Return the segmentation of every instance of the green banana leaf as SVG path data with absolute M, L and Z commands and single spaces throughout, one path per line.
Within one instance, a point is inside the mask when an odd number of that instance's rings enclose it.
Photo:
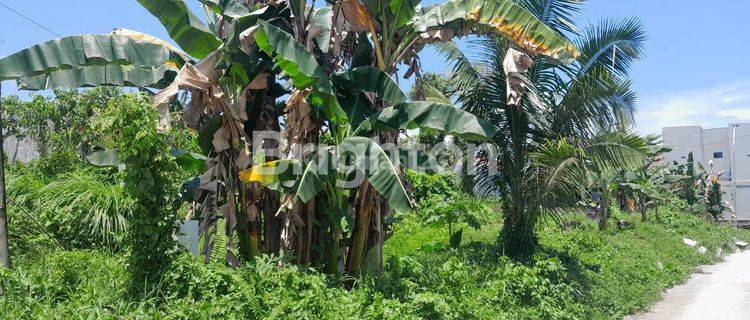
M 331 39 L 332 26 L 333 18 L 333 6 L 329 5 L 318 9 L 313 13 L 311 20 L 312 24 L 317 27 L 321 29 L 321 34 L 314 38 L 322 52 L 328 53 L 329 49 L 329 43 Z
M 186 171 L 196 174 L 200 174 L 205 172 L 206 168 L 205 163 L 206 157 L 200 154 L 192 152 L 186 150 L 182 150 L 172 149 L 170 152 L 171 156 L 175 158 L 175 161 L 179 167 Z
M 546 56 L 563 63 L 569 63 L 580 57 L 580 52 L 571 41 L 556 32 L 512 0 L 452 0 L 432 8 L 425 13 L 416 17 L 413 23 L 415 31 L 422 33 L 430 31 L 449 30 L 456 35 L 463 35 L 468 31 L 475 33 L 493 33 L 501 35 L 507 38 L 518 46 L 533 53 Z
M 396 82 L 387 74 L 380 69 L 370 66 L 356 68 L 343 72 L 337 74 L 332 77 L 333 82 L 337 85 L 344 88 L 353 93 L 358 94 L 362 92 L 371 92 L 375 93 L 382 99 L 391 105 L 396 105 L 405 102 L 407 98 Z
M 415 14 L 415 9 L 418 4 L 422 1 L 420 0 L 390 0 L 389 6 L 390 12 L 393 16 L 392 22 L 396 28 L 400 27 L 408 23 L 412 18 Z
M 138 2 L 160 21 L 171 37 L 185 52 L 198 59 L 203 59 L 218 48 L 223 42 L 211 32 L 207 26 L 196 16 L 190 11 L 183 0 L 138 0 Z
M 375 112 L 371 102 L 369 100 L 364 94 L 360 93 L 355 95 L 351 94 L 342 94 L 338 97 L 341 104 L 348 116 L 349 122 L 352 128 L 358 128 L 364 122 L 370 118 Z
M 313 90 L 310 96 L 310 101 L 312 105 L 322 108 L 328 119 L 336 123 L 343 124 L 348 122 L 347 116 L 336 99 L 332 84 L 324 70 L 319 65 L 313 54 L 309 52 L 289 34 L 265 21 L 260 21 L 259 27 L 254 36 L 257 45 L 265 52 L 272 57 L 277 65 L 291 78 L 294 85 L 297 89 L 304 89 L 310 86 Z
M 241 1 L 237 0 L 198 0 L 203 4 L 209 8 L 218 15 L 222 16 L 231 20 L 239 18 L 246 15 L 250 13 L 250 11 L 248 7 L 244 5 Z
M 352 157 L 351 162 L 354 168 L 365 174 L 369 182 L 388 202 L 390 207 L 397 212 L 409 212 L 412 208 L 407 194 L 403 184 L 399 176 L 399 169 L 392 163 L 388 154 L 374 141 L 368 138 L 362 137 L 351 137 L 344 140 L 337 151 L 342 156 Z
M 38 44 L 8 56 L 0 60 L 0 80 L 8 80 L 39 75 L 47 74 L 57 70 L 88 66 L 113 64 L 122 65 L 131 65 L 144 68 L 154 68 L 159 67 L 170 61 L 182 64 L 184 61 L 177 52 L 172 51 L 166 46 L 122 35 L 102 34 L 91 34 L 65 37 Z
M 394 30 L 407 24 L 415 14 L 416 8 L 422 0 L 363 0 L 364 5 L 367 9 L 372 17 L 381 24 L 388 25 Z
M 430 128 L 452 135 L 458 136 L 468 140 L 475 140 L 482 141 L 492 137 L 499 132 L 497 128 L 488 122 L 472 114 L 450 105 L 432 102 L 409 102 L 381 110 L 371 117 L 375 128 L 382 131 L 405 129 Z
M 146 68 L 129 65 L 110 64 L 106 65 L 77 66 L 66 69 L 55 70 L 44 74 L 18 78 L 17 80 L 19 88 L 25 90 L 45 90 L 57 88 L 67 88 L 71 89 L 85 87 L 108 86 L 143 87 L 162 89 L 168 86 L 174 79 L 180 70 L 174 65 L 169 63 L 155 68 Z
M 237 53 L 241 51 L 241 44 L 240 37 L 241 33 L 256 25 L 259 19 L 265 15 L 268 11 L 268 7 L 263 7 L 261 9 L 248 13 L 233 20 L 227 33 L 226 43 L 224 47 L 225 51 Z
M 305 203 L 309 202 L 313 198 L 322 191 L 322 183 L 318 173 L 318 165 L 316 161 L 310 161 L 307 165 L 295 188 L 296 189 L 295 198 Z

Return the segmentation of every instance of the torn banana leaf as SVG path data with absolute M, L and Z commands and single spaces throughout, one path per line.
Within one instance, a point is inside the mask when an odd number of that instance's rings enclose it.
M 224 43 L 215 35 L 210 30 L 198 17 L 191 12 L 183 0 L 138 0 L 138 2 L 160 21 L 167 31 L 172 39 L 186 52 L 197 59 L 203 59 Z
M 123 35 L 107 34 L 90 34 L 65 37 L 35 45 L 6 57 L 0 60 L 0 80 L 8 80 L 47 74 L 63 69 L 69 69 L 73 67 L 102 66 L 111 64 L 118 65 L 129 65 L 144 68 L 155 68 L 165 66 L 169 61 L 179 65 L 185 62 L 182 57 L 180 52 L 174 51 L 167 46 Z
M 17 82 L 20 89 L 27 90 L 45 90 L 59 88 L 67 88 L 71 89 L 85 87 L 108 86 L 143 87 L 162 89 L 170 85 L 175 78 L 179 70 L 174 64 L 168 63 L 159 67 L 153 68 L 146 68 L 130 65 L 120 65 L 116 64 L 85 66 L 77 66 L 66 69 L 55 70 L 44 74 L 18 78 Z
M 351 137 L 344 140 L 338 149 L 338 154 L 342 157 L 348 157 L 346 163 L 351 163 L 354 169 L 358 170 L 365 175 L 372 186 L 387 200 L 390 207 L 397 212 L 409 212 L 412 208 L 407 194 L 399 175 L 400 170 L 394 164 L 387 153 L 374 141 L 368 138 L 362 137 Z
M 396 105 L 405 102 L 407 98 L 405 94 L 391 77 L 380 69 L 370 66 L 365 66 L 352 69 L 344 72 L 338 73 L 332 77 L 335 84 L 346 89 L 351 92 L 357 94 L 364 92 L 371 92 L 376 94 L 390 105 Z
M 479 33 L 492 33 L 501 35 L 513 42 L 517 46 L 535 54 L 541 54 L 563 63 L 569 63 L 580 57 L 580 52 L 572 42 L 546 25 L 532 14 L 511 0 L 453 0 L 431 8 L 427 12 L 416 17 L 413 23 L 415 31 L 421 34 L 424 42 L 441 41 L 446 41 L 453 37 Z
M 232 19 L 236 19 L 246 15 L 246 14 L 250 13 L 250 9 L 244 4 L 244 1 L 236 0 L 198 0 L 203 4 L 213 11 L 215 13 L 226 18 Z

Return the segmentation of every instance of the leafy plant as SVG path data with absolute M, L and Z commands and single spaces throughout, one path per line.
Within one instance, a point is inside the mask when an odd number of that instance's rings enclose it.
M 339 272 L 339 260 L 347 260 L 347 273 L 359 277 L 366 257 L 372 256 L 375 269 L 380 269 L 385 232 L 383 226 L 391 211 L 409 211 L 409 204 L 399 176 L 400 170 L 370 138 L 380 138 L 387 143 L 396 143 L 399 130 L 424 127 L 473 139 L 485 139 L 497 132 L 492 125 L 451 105 L 432 102 L 408 102 L 394 80 L 399 63 L 409 65 L 408 75 L 421 79 L 419 52 L 427 43 L 450 41 L 453 37 L 476 33 L 499 35 L 528 54 L 564 63 L 577 59 L 580 51 L 566 38 L 512 0 L 455 0 L 427 8 L 419 7 L 419 1 L 334 1 L 323 7 L 316 7 L 314 1 L 262 1 L 249 3 L 238 1 L 203 1 L 207 25 L 191 13 L 183 0 L 141 0 L 137 1 L 161 22 L 184 53 L 161 39 L 121 28 L 110 34 L 73 36 L 37 45 L 0 60 L 0 80 L 16 80 L 22 88 L 79 87 L 105 85 L 164 88 L 153 100 L 161 115 L 160 128 L 169 126 L 168 114 L 180 90 L 190 90 L 190 100 L 181 114 L 187 126 L 198 131 L 207 166 L 196 195 L 195 215 L 201 215 L 204 237 L 209 238 L 219 214 L 227 219 L 228 238 L 239 232 L 239 254 L 247 262 L 264 253 L 278 254 L 282 249 L 298 256 L 300 265 L 324 260 L 331 271 Z M 353 172 L 340 172 L 327 177 L 316 177 L 311 170 L 293 180 L 308 189 L 278 193 L 267 192 L 257 180 L 239 181 L 239 173 L 252 165 L 252 131 L 277 130 L 282 126 L 279 117 L 283 115 L 289 149 L 282 155 L 270 157 L 259 168 L 283 161 L 299 163 L 308 169 L 311 157 L 297 148 L 308 143 L 316 143 L 326 130 L 337 144 L 333 147 L 351 146 L 356 151 L 373 151 L 385 170 L 377 171 L 364 168 L 361 160 L 354 169 L 365 174 L 368 182 L 348 191 L 328 182 Z M 137 222 L 142 210 L 163 204 L 147 197 L 146 191 L 158 196 L 161 176 L 154 166 L 164 160 L 156 146 L 157 135 L 151 131 L 150 123 L 139 122 L 146 130 L 142 137 L 130 131 L 123 140 L 146 138 L 140 146 L 134 142 L 118 142 L 128 171 L 146 175 L 141 191 L 133 190 L 134 177 L 126 178 L 126 186 L 141 206 L 134 215 Z M 343 236 L 336 216 L 353 216 L 350 244 L 343 255 L 335 253 Z M 226 261 L 235 266 L 239 264 L 232 241 L 227 245 Z M 131 152 L 136 150 L 153 163 L 139 162 Z M 333 224 L 315 227 L 314 221 Z M 360 204 L 349 209 L 348 202 Z
M 497 37 L 470 40 L 479 53 L 468 57 L 453 43 L 440 44 L 437 49 L 453 62 L 452 78 L 456 79 L 457 101 L 464 109 L 489 121 L 500 128 L 500 133 L 492 139 L 498 153 L 487 153 L 483 167 L 479 168 L 476 190 L 479 195 L 500 197 L 503 208 L 504 222 L 502 235 L 507 253 L 522 255 L 531 254 L 538 243 L 535 228 L 541 217 L 561 212 L 577 205 L 576 193 L 582 185 L 572 177 L 563 177 L 555 173 L 576 162 L 576 148 L 584 147 L 578 142 L 591 137 L 597 132 L 614 128 L 626 128 L 632 121 L 632 115 L 635 108 L 635 95 L 627 78 L 629 68 L 633 62 L 641 58 L 645 36 L 642 25 L 637 19 L 619 20 L 607 19 L 582 30 L 574 41 L 582 51 L 572 64 L 561 66 L 550 64 L 551 60 L 542 56 L 530 57 L 518 52 L 507 40 Z M 580 1 L 520 1 L 521 5 L 552 29 L 568 35 L 577 29 L 570 19 L 585 3 Z M 540 158 L 540 153 L 552 152 L 552 156 Z
M 126 167 L 124 182 L 125 191 L 134 201 L 129 227 L 127 242 L 131 250 L 128 267 L 132 277 L 131 292 L 137 293 L 146 292 L 157 284 L 175 251 L 174 235 L 176 228 L 177 215 L 174 206 L 177 197 L 176 178 L 177 167 L 169 151 L 167 135 L 157 129 L 157 115 L 148 98 L 138 94 L 129 94 L 110 100 L 108 108 L 97 114 L 92 121 L 92 127 L 99 133 L 108 133 L 101 142 L 110 148 L 117 148 L 120 159 Z
M 72 247 L 81 248 L 99 247 L 110 248 L 116 250 L 122 247 L 124 239 L 132 213 L 134 202 L 125 192 L 124 187 L 117 181 L 102 175 L 88 171 L 80 170 L 65 175 L 38 189 L 34 195 L 34 202 L 32 207 L 35 212 L 39 212 L 41 220 L 46 222 L 46 227 L 57 235 L 58 239 Z
M 474 229 L 480 229 L 482 224 L 486 222 L 494 210 L 492 206 L 487 202 L 462 193 L 455 193 L 447 197 L 439 195 L 433 195 L 421 202 L 420 205 L 419 215 L 425 224 L 434 224 L 447 225 L 449 243 L 451 247 L 458 248 L 462 242 L 463 234 L 463 230 L 462 225 L 466 225 Z
M 413 170 L 406 170 L 406 180 L 409 182 L 413 196 L 419 203 L 433 197 L 442 197 L 446 198 L 455 194 L 459 191 L 455 185 L 454 179 L 451 175 L 445 174 L 433 174 L 415 171 Z

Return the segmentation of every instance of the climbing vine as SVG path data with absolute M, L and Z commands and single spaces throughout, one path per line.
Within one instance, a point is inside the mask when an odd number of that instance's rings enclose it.
M 100 110 L 91 122 L 96 132 L 107 133 L 101 141 L 108 148 L 117 148 L 120 162 L 124 165 L 124 182 L 126 191 L 137 201 L 130 224 L 127 243 L 130 247 L 129 270 L 132 277 L 132 292 L 137 293 L 148 290 L 148 286 L 158 283 L 160 276 L 175 252 L 175 243 L 173 236 L 177 227 L 175 222 L 177 218 L 174 199 L 177 195 L 176 181 L 177 175 L 177 166 L 169 154 L 167 134 L 157 129 L 157 115 L 149 99 L 141 95 L 131 94 L 112 99 L 104 110 Z

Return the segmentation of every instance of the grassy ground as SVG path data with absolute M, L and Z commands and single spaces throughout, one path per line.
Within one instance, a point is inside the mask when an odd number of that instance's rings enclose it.
M 663 290 L 685 280 L 695 266 L 716 261 L 715 252 L 735 239 L 750 240 L 750 232 L 715 226 L 701 218 L 671 211 L 662 213 L 662 221 L 641 224 L 636 217 L 618 213 L 614 218 L 632 221 L 633 229 L 620 230 L 614 227 L 607 233 L 597 232 L 594 224 L 580 217 L 566 217 L 566 229 L 548 225 L 539 229 L 541 248 L 533 260 L 517 263 L 504 257 L 495 243 L 501 227 L 497 222 L 483 226 L 479 231 L 465 230 L 464 243 L 460 249 L 446 249 L 447 233 L 442 227 L 426 227 L 408 218 L 398 224 L 396 233 L 386 245 L 387 261 L 381 281 L 361 280 L 353 290 L 346 290 L 335 281 L 313 271 L 292 267 L 276 268 L 277 261 L 268 258 L 236 271 L 217 265 L 202 265 L 186 255 L 175 262 L 159 290 L 146 299 L 128 299 L 125 293 L 127 278 L 122 255 L 95 251 L 50 251 L 16 259 L 14 271 L 0 271 L 0 318 L 15 319 L 82 318 L 303 319 L 615 319 L 645 309 L 659 297 Z M 707 248 L 709 253 L 703 255 L 682 243 L 682 237 L 694 239 Z

